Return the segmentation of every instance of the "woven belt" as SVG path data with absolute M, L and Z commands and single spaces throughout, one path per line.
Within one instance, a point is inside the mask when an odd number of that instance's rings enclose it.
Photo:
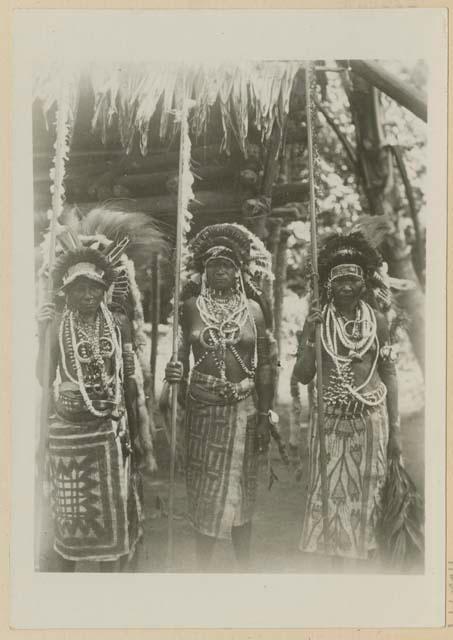
M 358 402 L 349 408 L 341 407 L 334 405 L 330 405 L 326 404 L 324 411 L 325 415 L 334 416 L 344 418 L 358 418 L 367 415 L 371 412 L 373 408 L 359 402 Z
M 99 418 L 91 414 L 88 410 L 81 394 L 76 392 L 61 392 L 61 390 L 56 401 L 56 412 L 63 418 L 72 422 L 76 422 L 97 419 Z M 115 403 L 109 400 L 90 397 L 91 400 L 95 409 L 99 411 L 104 411 L 109 410 L 113 411 L 115 407 Z

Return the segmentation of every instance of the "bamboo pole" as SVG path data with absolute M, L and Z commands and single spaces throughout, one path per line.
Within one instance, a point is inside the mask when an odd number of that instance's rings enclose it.
M 360 60 L 351 60 L 350 64 L 352 71 L 383 92 L 425 122 L 427 122 L 428 114 L 427 98 L 425 94 L 405 83 L 394 74 L 376 62 Z
M 309 174 L 311 237 L 311 248 L 313 276 L 313 296 L 319 305 L 319 284 L 317 238 L 316 204 L 315 197 L 314 168 L 313 133 L 312 108 L 312 82 L 311 63 L 307 62 L 305 69 L 306 96 L 307 132 Z M 328 498 L 324 420 L 322 369 L 321 326 L 317 323 L 315 337 L 316 369 L 318 407 L 317 412 L 317 426 L 319 442 L 319 458 L 321 481 L 324 548 L 327 553 L 328 546 L 328 532 L 329 528 L 328 515 Z
M 185 94 L 185 85 L 183 91 L 183 101 L 181 115 L 179 161 L 179 170 L 176 230 L 175 275 L 175 284 L 173 318 L 172 351 L 172 361 L 176 362 L 178 358 L 179 309 L 180 295 L 180 285 L 183 232 L 183 180 L 185 149 L 185 141 L 188 123 L 187 121 L 188 105 Z M 168 536 L 167 559 L 167 570 L 172 569 L 174 557 L 174 532 L 173 527 L 175 480 L 176 442 L 177 420 L 177 412 L 179 384 L 179 383 L 172 384 L 171 406 L 171 435 L 170 470 L 169 502 L 168 511 Z
M 404 187 L 411 217 L 414 226 L 415 240 L 415 269 L 420 281 L 424 284 L 423 278 L 424 264 L 425 259 L 423 246 L 422 235 L 418 213 L 413 191 L 407 172 L 401 147 L 397 146 L 392 146 L 391 149 L 395 158 L 397 165 Z
M 152 298 L 151 307 L 151 340 L 150 363 L 150 378 L 151 388 L 150 390 L 153 400 L 155 396 L 156 363 L 157 359 L 159 332 L 160 306 L 160 254 L 154 253 L 152 257 L 151 266 L 151 294 Z
M 45 459 L 46 455 L 51 387 L 50 383 L 51 347 L 51 334 L 53 327 L 50 322 L 46 328 L 44 339 L 42 370 L 42 391 L 39 439 L 36 459 L 37 473 L 35 485 L 35 546 L 34 555 L 35 569 L 40 570 L 40 555 L 42 522 L 44 507 L 44 497 L 43 488 L 45 469 Z M 61 190 L 64 174 L 64 154 L 65 140 L 60 138 L 66 134 L 66 125 L 68 117 L 68 107 L 64 94 L 64 87 L 62 87 L 58 104 L 56 133 L 57 131 L 57 138 L 55 146 L 54 187 L 52 195 L 52 211 L 49 228 L 48 280 L 45 295 L 45 302 L 52 302 L 53 296 L 53 285 L 52 272 L 55 260 L 56 233 L 58 222 L 62 209 L 62 195 Z

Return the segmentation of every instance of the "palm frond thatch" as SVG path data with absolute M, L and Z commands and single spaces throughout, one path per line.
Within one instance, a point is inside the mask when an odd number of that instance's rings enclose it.
M 92 125 L 106 139 L 108 129 L 117 121 L 121 140 L 125 150 L 130 151 L 137 131 L 139 135 L 141 152 L 144 156 L 148 150 L 150 120 L 157 113 L 159 121 L 159 135 L 162 140 L 167 136 L 171 126 L 176 126 L 171 110 L 180 110 L 183 99 L 182 87 L 186 86 L 186 95 L 195 101 L 191 119 L 191 131 L 199 137 L 206 129 L 210 110 L 217 102 L 220 108 L 223 131 L 222 148 L 228 153 L 233 136 L 245 154 L 250 117 L 265 141 L 269 139 L 274 123 L 281 124 L 284 117 L 288 112 L 291 88 L 300 63 L 293 61 L 260 62 L 184 65 L 167 62 L 140 64 L 108 65 L 94 64 L 88 73 L 95 94 L 95 104 Z M 34 82 L 34 97 L 42 101 L 43 110 L 46 114 L 57 100 L 59 83 L 62 73 L 55 74 L 55 70 L 41 72 Z

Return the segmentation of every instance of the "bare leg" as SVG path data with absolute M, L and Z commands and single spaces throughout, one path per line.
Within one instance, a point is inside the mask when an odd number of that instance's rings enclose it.
M 99 566 L 100 572 L 114 572 L 118 571 L 118 563 L 115 559 L 115 561 L 103 561 L 99 562 Z
M 336 556 L 332 556 L 331 559 L 331 568 L 336 571 L 341 572 L 343 572 L 345 568 L 344 558 L 342 557 Z
M 202 571 L 207 571 L 211 562 L 213 552 L 215 544 L 216 538 L 209 536 L 196 532 L 196 550 L 197 562 L 198 568 Z
M 248 570 L 250 567 L 250 556 L 251 530 L 251 521 L 243 525 L 232 527 L 232 538 L 235 555 L 238 563 L 243 570 Z
M 121 557 L 119 562 L 120 566 L 119 568 L 120 572 L 125 572 L 132 569 L 132 564 L 136 556 L 134 554 L 134 556 L 129 562 L 129 558 L 127 554 Z
M 61 572 L 75 572 L 76 565 L 76 561 L 64 558 L 58 554 L 57 553 L 58 571 Z

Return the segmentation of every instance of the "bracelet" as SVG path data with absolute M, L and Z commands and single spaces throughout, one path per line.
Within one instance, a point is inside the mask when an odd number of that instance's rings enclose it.
M 315 347 L 315 343 L 310 340 L 306 340 L 304 344 L 304 346 L 311 348 L 313 348 Z

